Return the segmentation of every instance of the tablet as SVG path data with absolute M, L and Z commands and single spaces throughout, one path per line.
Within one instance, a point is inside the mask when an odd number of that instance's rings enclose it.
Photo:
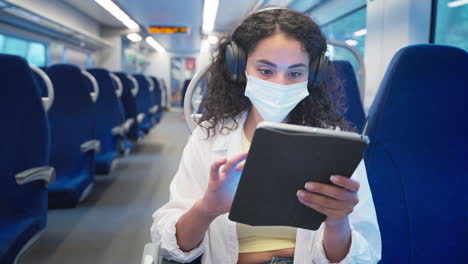
M 296 195 L 297 191 L 304 188 L 306 182 L 315 182 L 332 184 L 329 179 L 331 175 L 339 175 L 350 177 L 362 159 L 369 140 L 367 136 L 351 132 L 279 123 L 261 122 L 257 126 L 229 215 L 230 220 L 254 226 L 289 226 L 312 230 L 317 230 L 325 219 L 326 216 L 300 203 Z

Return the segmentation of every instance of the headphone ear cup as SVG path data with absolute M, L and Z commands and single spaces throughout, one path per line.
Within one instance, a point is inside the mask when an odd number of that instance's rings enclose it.
M 247 56 L 245 52 L 241 47 L 237 46 L 238 48 L 237 53 L 238 51 L 238 81 L 241 82 L 245 82 L 246 80 L 245 72 L 246 70 L 246 64 Z
M 314 69 L 316 68 L 314 63 L 309 66 L 308 84 L 308 86 L 312 87 L 316 87 L 315 86 L 316 73 Z
M 317 62 L 311 65 L 309 75 L 309 81 L 308 79 L 309 84 L 313 84 L 311 86 L 313 89 L 318 88 L 323 80 L 323 78 L 327 69 L 328 64 L 329 62 L 328 58 L 324 55 L 322 55 L 318 60 Z
M 236 78 L 237 70 L 237 55 L 235 51 L 236 47 L 235 43 L 232 42 L 228 44 L 226 48 L 225 55 L 226 66 L 229 73 L 229 76 L 231 80 L 235 80 L 237 77 Z

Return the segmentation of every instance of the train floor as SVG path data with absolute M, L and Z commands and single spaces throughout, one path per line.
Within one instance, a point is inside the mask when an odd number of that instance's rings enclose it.
M 18 264 L 81 264 L 85 263 L 110 264 L 129 264 L 140 263 L 144 244 L 150 241 L 150 227 L 152 223 L 152 213 L 167 201 L 169 196 L 169 184 L 177 169 L 183 149 L 187 141 L 189 132 L 181 116 L 182 111 L 165 112 L 160 123 L 141 141 L 137 145 L 130 154 L 119 159 L 109 176 L 97 176 L 93 189 L 88 198 L 76 208 L 61 210 L 50 210 L 48 214 L 48 224 L 38 241 L 19 259 Z

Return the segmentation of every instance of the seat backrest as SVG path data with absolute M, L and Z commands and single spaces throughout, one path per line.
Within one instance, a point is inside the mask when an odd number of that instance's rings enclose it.
M 165 80 L 162 78 L 160 78 L 159 81 L 159 83 L 161 90 L 162 105 L 165 107 L 169 107 L 169 95 L 170 91 L 167 85 L 166 84 Z
M 96 138 L 96 108 L 91 98 L 87 82 L 87 78 L 83 75 L 81 69 L 76 66 L 68 64 L 57 64 L 48 68 L 47 72 L 54 86 L 55 94 L 55 99 L 54 104 L 49 112 L 52 140 L 51 159 L 51 163 L 56 169 L 58 177 L 65 174 L 70 175 L 76 174 L 78 170 L 83 170 L 90 174 L 94 174 L 93 152 L 82 152 L 80 146 L 85 142 Z
M 111 151 L 115 151 L 117 147 L 117 142 L 115 137 L 112 133 L 112 129 L 117 126 L 122 124 L 125 120 L 125 115 L 123 107 L 119 97 L 117 96 L 116 91 L 117 87 L 108 70 L 99 68 L 87 69 L 87 71 L 94 76 L 99 86 L 99 96 L 96 102 L 96 108 L 97 112 L 96 115 L 97 119 L 96 130 L 96 134 L 101 143 L 101 152 L 104 153 Z
M 191 81 L 191 79 L 186 79 L 184 82 L 184 83 L 181 90 L 181 106 L 184 107 L 185 96 L 187 91 L 187 89 Z
M 30 69 L 28 63 L 21 57 L 1 54 L 0 59 L 0 80 L 2 80 L 0 102 L 0 121 L 1 125 L 0 134 L 1 145 L 0 150 L 0 216 L 6 216 L 18 218 L 44 215 L 41 221 L 41 227 L 45 226 L 47 207 L 47 191 L 43 181 L 36 181 L 19 186 L 15 180 L 15 175 L 25 170 L 49 165 L 50 145 L 49 128 L 40 95 L 39 88 L 34 84 L 33 73 Z
M 113 72 L 120 80 L 122 84 L 123 88 L 121 99 L 125 111 L 125 115 L 126 119 L 133 118 L 135 121 L 130 128 L 129 137 L 133 139 L 139 139 L 139 130 L 138 125 L 136 121 L 138 113 L 139 113 L 137 108 L 136 97 L 132 93 L 132 89 L 134 89 L 134 84 L 128 77 L 126 73 L 120 72 Z
M 381 233 L 383 246 L 381 263 L 461 263 L 466 261 L 468 249 L 468 197 L 466 189 L 468 182 L 468 109 L 466 102 L 468 95 L 468 55 L 465 51 L 453 47 L 432 45 L 416 45 L 401 49 L 394 57 L 391 62 L 369 113 L 368 133 L 371 143 L 366 153 L 365 158 L 370 186 L 372 190 Z
M 155 77 L 150 77 L 152 80 L 155 86 L 153 92 L 155 96 L 154 95 L 156 105 L 158 105 L 161 110 L 161 87 L 157 78 Z
M 125 115 L 126 118 L 136 118 L 137 114 L 138 114 L 135 96 L 132 94 L 132 90 L 134 86 L 133 82 L 128 78 L 126 73 L 120 72 L 114 72 L 114 73 L 120 80 L 122 84 L 123 88 L 123 90 L 121 98 L 122 103 L 124 107 Z
M 150 85 L 150 84 L 144 75 L 140 74 L 135 74 L 134 77 L 137 80 L 139 87 L 138 93 L 136 97 L 137 107 L 139 113 L 143 113 L 148 114 L 150 109 L 152 106 L 152 95 L 149 89 Z
M 39 91 L 39 95 L 42 97 L 47 97 L 47 90 L 46 85 L 44 81 L 39 74 L 33 71 L 33 78 L 35 86 L 38 87 Z M 42 66 L 41 68 L 45 73 L 46 71 L 46 69 L 42 69 Z
M 332 61 L 333 65 L 344 90 L 346 97 L 347 106 L 347 110 L 345 114 L 345 120 L 351 123 L 356 129 L 358 133 L 362 132 L 365 122 L 365 115 L 360 95 L 359 89 L 354 70 L 351 64 L 347 61 Z

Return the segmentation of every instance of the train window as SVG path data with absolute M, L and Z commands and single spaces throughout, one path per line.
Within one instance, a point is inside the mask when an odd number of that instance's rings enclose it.
M 322 26 L 322 30 L 326 35 L 328 40 L 333 40 L 343 42 L 357 49 L 363 59 L 364 57 L 365 38 L 367 33 L 366 24 L 366 6 L 364 6 L 332 21 Z M 331 45 L 328 45 L 328 56 L 333 60 L 345 60 L 350 62 L 354 68 L 355 72 L 359 72 L 360 68 L 359 63 L 357 59 L 352 52 L 347 49 Z
M 434 43 L 448 45 L 458 47 L 468 51 L 468 0 L 437 0 L 435 11 L 435 30 L 433 30 L 433 37 Z
M 31 41 L 23 39 L 2 35 L 0 33 L 0 53 L 4 53 L 9 54 L 21 56 L 25 58 L 29 63 L 38 66 L 45 66 L 46 62 L 46 47 L 43 43 Z
M 37 66 L 45 66 L 46 62 L 45 56 L 46 52 L 46 48 L 44 44 L 40 43 L 35 43 L 33 42 L 29 44 L 29 47 L 26 59 L 27 59 L 29 63 L 30 63 Z

